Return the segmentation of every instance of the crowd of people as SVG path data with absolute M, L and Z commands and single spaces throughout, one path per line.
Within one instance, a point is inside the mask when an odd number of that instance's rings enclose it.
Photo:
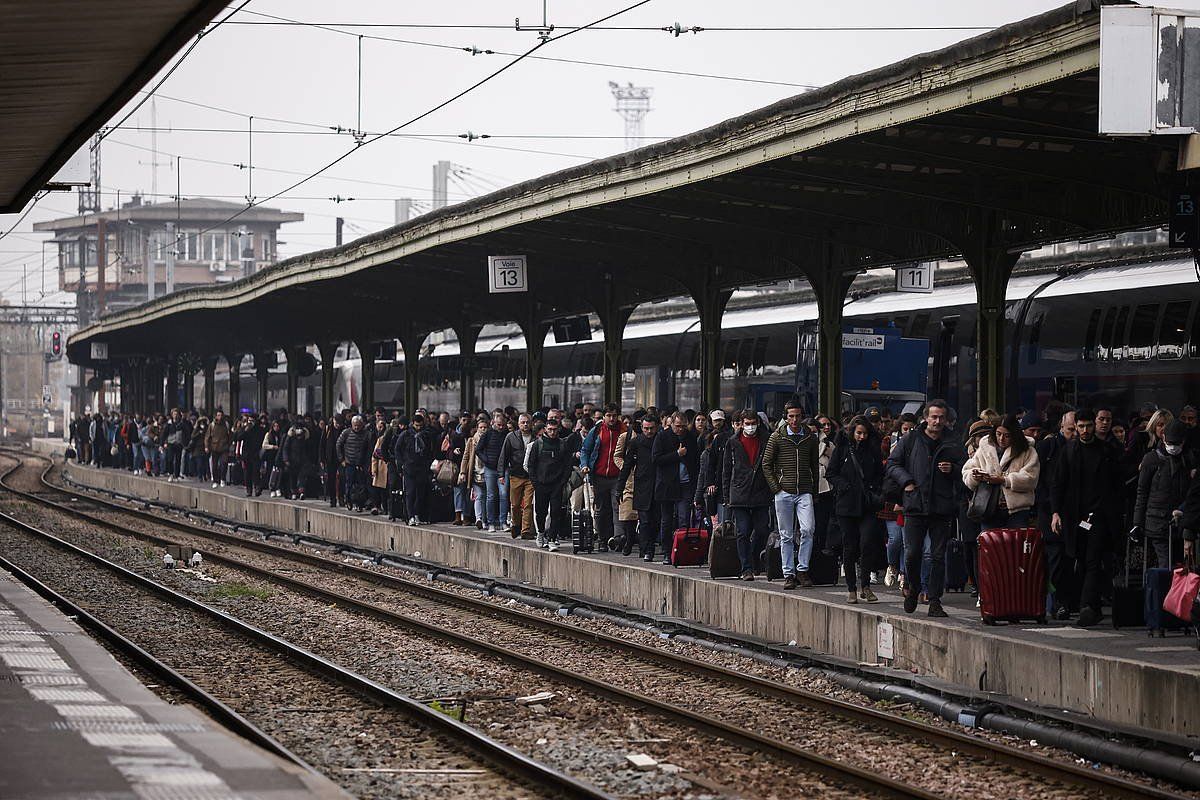
M 417 525 L 438 521 L 531 540 L 552 551 L 567 539 L 584 480 L 592 486 L 597 549 L 670 564 L 673 533 L 707 518 L 734 527 L 742 580 L 754 581 L 777 551 L 785 589 L 807 588 L 844 574 L 848 603 L 877 602 L 872 585 L 900 586 L 909 614 L 925 603 L 929 616 L 947 616 L 941 602 L 946 588 L 976 592 L 975 550 L 978 533 L 991 528 L 1038 527 L 1045 540 L 1048 614 L 1086 627 L 1098 623 L 1113 580 L 1143 548 L 1150 567 L 1192 557 L 1200 519 L 1200 434 L 1195 407 L 1185 406 L 1178 414 L 1149 405 L 1121 417 L 1108 407 L 1073 409 L 1054 401 L 1042 412 L 1020 409 L 1007 415 L 985 410 L 975 419 L 959 420 L 943 400 L 930 400 L 918 416 L 871 407 L 853 416 L 808 415 L 793 401 L 777 421 L 754 409 L 705 413 L 651 407 L 624 414 L 615 404 L 470 413 L 340 413 L 326 418 L 285 413 L 206 416 L 173 408 L 168 414 L 93 414 L 71 422 L 72 455 L 80 461 L 161 477 L 243 487 L 247 495 L 312 499 Z

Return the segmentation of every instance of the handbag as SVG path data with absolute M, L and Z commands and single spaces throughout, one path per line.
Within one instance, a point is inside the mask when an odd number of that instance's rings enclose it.
M 967 509 L 967 518 L 973 521 L 980 521 L 987 519 L 994 518 L 998 510 L 1001 490 L 1001 486 L 988 482 L 978 484 L 974 491 Z
M 1185 622 L 1191 622 L 1193 615 L 1193 606 L 1200 591 L 1200 573 L 1196 572 L 1190 563 L 1173 571 L 1171 586 L 1163 602 L 1163 610 Z
M 873 491 L 866 483 L 864 474 L 859 463 L 851 451 L 847 456 L 847 460 L 852 462 L 859 476 L 863 494 L 863 501 L 866 506 L 864 510 L 866 514 L 873 514 L 882 510 L 884 506 L 884 498 L 881 493 Z
M 458 477 L 458 466 L 451 459 L 447 458 L 441 461 L 437 468 L 435 480 L 439 486 L 446 487 L 452 487 L 457 483 Z

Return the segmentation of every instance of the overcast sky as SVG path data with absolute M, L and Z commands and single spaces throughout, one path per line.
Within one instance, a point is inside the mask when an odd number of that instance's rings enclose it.
M 453 201 L 625 149 L 623 121 L 615 112 L 608 81 L 653 87 L 652 110 L 644 122 L 647 141 L 680 135 L 823 84 L 976 35 L 966 30 L 855 31 L 708 31 L 675 37 L 665 31 L 582 31 L 538 49 L 538 57 L 603 62 L 603 67 L 527 58 L 477 90 L 404 129 L 423 138 L 387 138 L 359 148 L 331 170 L 266 205 L 305 213 L 306 220 L 282 227 L 280 253 L 286 257 L 333 245 L 335 216 L 347 219 L 346 240 L 393 224 L 393 198 L 429 201 L 432 163 L 443 158 L 457 166 L 449 197 Z M 355 146 L 352 137 L 323 132 L 323 128 L 357 126 L 358 34 L 362 34 L 362 128 L 370 133 L 392 129 L 448 99 L 537 44 L 537 34 L 510 30 L 516 16 L 523 25 L 542 22 L 542 0 L 457 0 L 453 3 L 383 0 L 252 0 L 244 10 L 203 40 L 158 91 L 155 109 L 158 132 L 157 189 L 162 203 L 176 192 L 175 156 L 182 156 L 179 184 L 184 197 L 211 196 L 242 202 L 249 190 L 246 171 L 229 165 L 248 161 L 248 115 L 254 115 L 253 193 L 258 199 L 279 192 Z M 849 4 L 791 0 L 653 0 L 607 23 L 613 26 L 755 27 L 838 26 L 993 27 L 1062 5 L 1065 0 L 860 0 Z M 56 293 L 55 251 L 45 247 L 45 298 L 41 298 L 44 235 L 31 233 L 32 222 L 75 214 L 75 195 L 51 194 L 0 245 L 0 291 L 9 302 L 20 302 L 23 266 L 28 302 L 73 303 L 75 298 Z M 105 208 L 137 191 L 149 195 L 153 182 L 152 132 L 150 103 L 144 104 L 101 148 Z M 549 0 L 549 21 L 560 28 L 588 23 L 632 4 L 635 0 Z M 502 28 L 341 27 L 351 23 L 510 26 Z M 261 13 L 342 29 L 350 34 L 307 26 L 279 25 Z M 733 80 L 649 72 L 645 68 L 744 78 Z M 469 131 L 494 137 L 470 143 L 456 136 Z M 514 55 L 478 54 L 432 45 L 497 51 Z M 7 230 L 18 215 L 0 215 L 0 231 Z M 228 129 L 236 132 L 184 132 L 180 128 Z M 180 100 L 226 109 L 235 113 L 204 109 Z

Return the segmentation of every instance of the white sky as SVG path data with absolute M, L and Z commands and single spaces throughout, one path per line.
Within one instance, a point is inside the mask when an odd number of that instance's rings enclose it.
M 451 201 L 624 150 L 623 121 L 614 111 L 608 81 L 653 87 L 653 109 L 644 122 L 648 138 L 684 134 L 803 91 L 800 87 L 650 73 L 633 67 L 697 72 L 817 86 L 972 36 L 972 31 L 928 31 L 706 32 L 675 37 L 663 31 L 584 31 L 541 48 L 536 55 L 620 64 L 630 68 L 586 66 L 527 59 L 468 95 L 406 129 L 408 133 L 443 134 L 451 138 L 387 138 L 361 148 L 324 174 L 266 205 L 305 213 L 306 221 L 284 226 L 280 232 L 282 258 L 334 245 L 334 217 L 347 219 L 346 240 L 393 224 L 393 197 L 429 201 L 432 163 L 442 158 L 471 171 L 461 184 L 450 183 Z M 330 126 L 356 126 L 357 37 L 304 26 L 226 25 L 206 37 L 158 91 L 157 126 L 246 130 L 247 117 L 187 105 L 165 98 L 179 98 L 252 115 Z M 859 0 L 853 3 L 820 3 L 809 0 L 654 0 L 608 25 L 667 27 L 677 22 L 684 26 L 995 26 L 1060 6 L 1066 0 Z M 511 60 L 507 57 L 363 38 L 362 127 L 371 132 L 385 131 L 435 106 Z M 337 4 L 312 0 L 253 0 L 234 21 L 267 22 L 250 11 L 318 23 L 512 24 L 516 16 L 525 24 L 541 22 L 542 0 L 456 0 L 452 3 L 351 0 Z M 212 196 L 241 201 L 248 191 L 246 171 L 197 159 L 227 164 L 247 161 L 246 133 L 159 132 L 159 163 L 183 156 L 179 189 L 184 197 Z M 73 304 L 74 297 L 55 293 L 57 274 L 53 247 L 45 248 L 44 298 L 41 235 L 31 233 L 31 223 L 76 213 L 75 194 L 51 194 L 0 245 L 0 294 L 10 302 L 20 302 L 23 268 L 27 302 Z M 348 135 L 278 135 L 255 133 L 253 194 L 260 198 L 280 191 L 354 146 Z M 149 102 L 107 139 L 101 151 L 105 208 L 136 191 L 151 192 L 150 134 L 127 128 L 152 124 Z M 535 33 L 488 29 L 359 28 L 353 33 L 521 54 L 537 42 Z M 633 0 L 549 0 L 549 21 L 557 26 L 582 25 L 632 4 Z M 176 175 L 171 166 L 158 168 L 159 202 L 175 193 Z M 551 136 L 612 138 L 497 138 L 469 143 L 454 136 L 469 131 L 507 137 Z M 318 130 L 256 118 L 254 129 Z M 0 233 L 9 228 L 19 215 L 0 215 Z M 356 200 L 336 203 L 328 199 L 339 195 Z

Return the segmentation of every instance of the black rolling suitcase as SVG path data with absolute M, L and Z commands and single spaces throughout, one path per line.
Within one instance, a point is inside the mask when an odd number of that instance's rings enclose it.
M 965 591 L 968 582 L 967 555 L 965 544 L 960 538 L 955 537 L 948 540 L 946 544 L 945 588 L 950 591 L 961 592 Z
M 715 527 L 713 534 L 710 538 L 708 559 L 710 575 L 713 579 L 739 577 L 741 573 L 741 562 L 738 554 L 736 526 L 732 521 L 727 521 Z
M 1145 623 L 1145 592 L 1144 581 L 1146 561 L 1146 548 L 1148 543 L 1144 542 L 1140 545 L 1130 542 L 1126 548 L 1123 572 L 1114 578 L 1111 620 L 1114 628 L 1133 627 L 1142 627 Z M 1131 566 L 1136 562 L 1140 562 L 1140 568 L 1135 570 Z
M 840 569 L 840 558 L 836 555 L 827 554 L 814 546 L 810 557 L 808 575 L 814 585 L 836 585 L 839 579 Z
M 766 549 L 759 556 L 769 581 L 783 578 L 782 560 L 781 549 L 778 532 L 773 530 L 769 535 Z
M 589 476 L 585 475 L 583 479 L 583 508 L 572 512 L 571 521 L 572 553 L 584 552 L 591 553 L 595 550 L 594 507 L 594 496 Z
M 1171 587 L 1175 564 L 1173 554 L 1173 548 L 1176 532 L 1173 525 L 1167 530 L 1168 542 L 1168 563 L 1171 565 L 1166 568 L 1147 568 L 1144 573 L 1144 616 L 1149 635 L 1163 637 L 1167 631 L 1185 631 L 1192 626 L 1164 609 L 1164 601 Z M 1148 554 L 1152 544 L 1147 540 L 1144 544 L 1148 562 Z

